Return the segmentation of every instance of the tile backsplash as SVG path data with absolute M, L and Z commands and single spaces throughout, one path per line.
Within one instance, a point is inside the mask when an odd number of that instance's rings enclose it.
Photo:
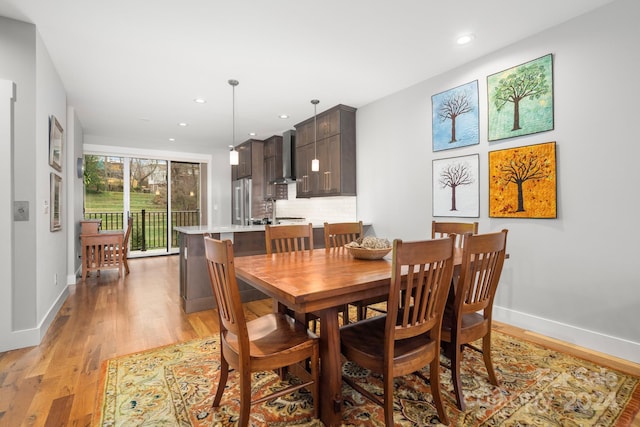
M 276 204 L 276 217 L 301 217 L 306 219 L 316 225 L 320 225 L 326 222 L 348 222 L 357 220 L 356 203 L 356 196 L 350 196 L 322 197 L 296 199 L 296 184 L 292 183 L 288 185 L 288 200 L 277 200 Z

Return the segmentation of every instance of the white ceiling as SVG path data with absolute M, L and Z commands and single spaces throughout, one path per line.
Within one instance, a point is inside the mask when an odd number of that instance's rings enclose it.
M 35 24 L 66 89 L 69 104 L 75 108 L 86 134 L 111 138 L 121 145 L 177 151 L 210 152 L 210 148 L 226 148 L 232 140 L 232 87 L 226 82 L 230 79 L 240 80 L 235 92 L 236 144 L 249 138 L 248 132 L 256 132 L 255 138 L 264 139 L 288 129 L 313 115 L 312 98 L 319 98 L 318 113 L 340 103 L 358 108 L 605 4 L 613 0 L 469 0 L 447 1 L 417 0 L 269 0 L 185 0 L 119 0 L 99 1 L 77 0 L 0 0 L 0 15 Z M 454 38 L 470 31 L 476 38 L 470 45 L 457 46 Z M 208 101 L 197 105 L 193 100 L 200 96 Z M 282 112 L 290 115 L 289 120 L 277 118 Z M 190 124 L 179 128 L 179 122 Z

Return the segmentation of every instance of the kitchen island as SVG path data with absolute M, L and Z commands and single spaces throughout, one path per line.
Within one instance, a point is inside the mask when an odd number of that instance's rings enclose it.
M 234 256 L 239 257 L 266 253 L 265 244 L 265 225 L 214 225 L 210 226 L 179 226 L 174 228 L 178 233 L 178 237 L 180 253 L 179 268 L 180 295 L 183 310 L 188 313 L 210 309 L 216 307 L 209 279 L 205 257 L 203 236 L 208 233 L 214 238 L 223 240 L 228 239 L 233 242 L 234 250 Z M 238 278 L 238 284 L 243 302 L 266 298 L 264 294 Z M 324 248 L 324 224 L 314 224 L 313 228 L 314 238 L 314 248 Z M 369 227 L 365 224 L 365 235 Z

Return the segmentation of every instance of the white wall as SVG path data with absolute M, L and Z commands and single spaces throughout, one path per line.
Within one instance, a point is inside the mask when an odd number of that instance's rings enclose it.
M 48 165 L 48 125 L 49 115 L 54 114 L 64 126 L 66 117 L 66 95 L 57 73 L 34 25 L 0 17 L 0 77 L 15 82 L 15 102 L 13 108 L 13 139 L 11 143 L 11 197 L 1 202 L 11 213 L 14 200 L 27 202 L 29 207 L 29 217 L 27 221 L 13 221 L 11 234 L 13 275 L 11 280 L 2 281 L 3 295 L 9 293 L 11 301 L 10 321 L 2 318 L 3 325 L 0 330 L 9 332 L 0 336 L 0 351 L 38 344 L 60 307 L 66 294 L 66 249 L 67 241 L 65 232 L 50 233 L 49 228 L 49 215 L 44 213 L 43 206 L 44 200 L 49 201 L 50 185 L 49 173 L 54 170 Z M 63 189 L 63 203 L 66 196 Z M 54 276 L 59 280 L 54 283 Z
M 37 282 L 36 294 L 38 322 L 45 333 L 68 294 L 67 285 L 67 228 L 75 226 L 68 220 L 73 217 L 66 207 L 68 189 L 76 166 L 68 163 L 67 159 L 69 151 L 74 152 L 74 147 L 68 144 L 66 92 L 39 34 L 36 38 L 36 88 L 48 88 L 36 92 L 36 125 L 35 158 L 30 160 L 35 167 L 36 186 L 36 197 L 32 212 L 33 219 L 36 223 L 36 235 L 35 266 Z M 49 119 L 51 115 L 55 116 L 63 128 L 62 172 L 55 171 L 49 164 Z M 53 208 L 50 192 L 50 173 L 55 173 L 62 178 L 63 190 L 61 205 L 61 213 L 62 230 L 50 232 L 50 213 Z M 50 209 L 43 209 L 46 201 Z
M 0 181 L 6 184 L 0 186 L 0 198 L 2 208 L 0 212 L 0 229 L 6 230 L 4 237 L 0 242 L 0 342 L 5 343 L 11 341 L 12 331 L 12 287 L 14 271 L 13 266 L 13 246 L 14 236 L 12 224 L 13 220 L 12 191 L 13 184 L 12 167 L 12 157 L 13 107 L 15 96 L 15 87 L 14 82 L 0 78 Z
M 79 222 L 83 217 L 83 200 L 84 194 L 83 178 L 78 178 L 77 173 L 77 164 L 76 160 L 83 157 L 83 146 L 84 134 L 82 125 L 75 112 L 74 107 L 67 106 L 67 130 L 66 134 L 67 150 L 67 165 L 69 165 L 68 182 L 66 189 L 67 200 L 66 201 L 66 212 L 68 212 L 66 233 L 68 242 L 67 249 L 67 275 L 66 282 L 68 285 L 76 283 L 76 279 L 81 274 L 80 245 L 80 226 Z
M 640 3 L 634 0 L 617 0 L 609 5 L 466 65 L 357 110 L 358 156 L 358 215 L 373 222 L 377 236 L 410 240 L 430 237 L 430 221 L 449 219 L 432 217 L 431 184 L 431 164 L 433 159 L 479 153 L 481 186 L 480 233 L 509 228 L 508 247 L 510 258 L 505 264 L 494 313 L 497 319 L 640 363 L 640 272 L 635 265 L 637 261 L 636 245 L 640 232 L 636 226 L 640 179 L 636 173 L 640 149 L 636 129 L 640 89 L 636 83 L 637 65 L 640 61 L 640 29 L 636 22 L 640 12 Z M 488 217 L 488 151 L 540 143 L 557 141 L 557 159 L 558 219 L 497 219 Z M 487 143 L 486 79 L 488 75 L 548 54 L 554 54 L 554 79 L 555 129 L 546 133 Z M 431 138 L 431 96 L 476 79 L 479 83 L 480 103 L 480 145 L 433 153 Z
M 9 332 L 0 339 L 0 351 L 7 349 L 27 346 L 38 342 L 36 310 L 36 275 L 34 254 L 36 229 L 33 212 L 35 197 L 35 167 L 33 163 L 35 148 L 35 115 L 36 33 L 35 26 L 0 17 L 0 78 L 13 81 L 15 85 L 15 95 L 13 109 L 13 140 L 11 145 L 12 185 L 11 191 L 12 198 L 1 201 L 3 208 L 13 213 L 13 200 L 27 202 L 29 207 L 29 221 L 12 221 L 12 280 L 0 283 L 6 293 L 10 294 L 11 308 L 9 323 L 1 328 Z

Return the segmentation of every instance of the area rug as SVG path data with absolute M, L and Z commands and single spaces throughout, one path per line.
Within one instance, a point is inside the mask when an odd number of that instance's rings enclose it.
M 462 378 L 467 411 L 462 412 L 456 409 L 449 370 L 442 366 L 440 375 L 445 405 L 451 426 L 629 426 L 640 406 L 640 378 L 635 377 L 496 332 L 492 338 L 494 366 L 499 380 L 499 387 L 492 386 L 488 381 L 481 355 L 471 350 L 465 351 Z M 212 409 L 211 404 L 218 378 L 220 345 L 218 336 L 176 344 L 113 359 L 104 362 L 93 426 L 178 426 L 191 427 L 236 425 L 238 419 L 239 403 L 239 387 L 236 373 L 231 373 L 220 407 Z M 395 379 L 394 412 L 395 424 L 401 426 L 439 425 L 428 384 L 416 374 Z M 322 426 L 321 422 L 311 419 L 313 400 L 305 389 L 251 408 L 250 426 Z M 343 426 L 384 426 L 382 409 L 345 384 L 342 389 L 344 401 Z M 351 363 L 344 361 L 343 374 L 381 395 L 382 379 Z M 283 386 L 280 378 L 270 371 L 253 375 L 252 386 L 254 395 L 260 395 Z M 449 361 L 442 357 L 443 365 Z M 428 379 L 428 366 L 424 372 Z

